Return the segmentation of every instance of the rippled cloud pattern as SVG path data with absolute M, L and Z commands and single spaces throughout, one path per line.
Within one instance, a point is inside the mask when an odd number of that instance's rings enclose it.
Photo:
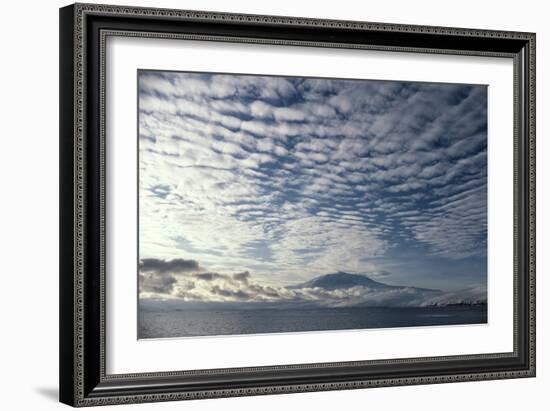
M 331 272 L 360 273 L 395 284 L 449 290 L 484 289 L 486 282 L 487 232 L 487 87 L 482 85 L 449 84 L 151 71 L 138 71 L 139 97 L 139 219 L 140 295 L 144 298 L 178 298 L 192 300 L 294 299 L 319 297 L 313 291 L 310 297 L 286 287 Z M 336 292 L 325 298 L 340 302 Z

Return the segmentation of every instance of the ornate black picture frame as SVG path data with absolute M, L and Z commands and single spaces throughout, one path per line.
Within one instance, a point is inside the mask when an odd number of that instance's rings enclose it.
M 535 34 L 531 33 L 297 18 L 83 4 L 76 4 L 60 9 L 60 398 L 61 402 L 75 406 L 84 406 L 359 388 L 527 377 L 535 377 Z M 198 370 L 175 370 L 168 372 L 128 374 L 107 374 L 105 364 L 106 350 L 105 249 L 105 233 L 108 227 L 105 211 L 105 138 L 105 47 L 108 36 L 209 40 L 227 42 L 374 50 L 509 58 L 514 62 L 514 220 L 509 222 L 514 226 L 514 346 L 513 352 L 388 360 L 384 359 L 351 362 L 280 365 L 272 366 Z

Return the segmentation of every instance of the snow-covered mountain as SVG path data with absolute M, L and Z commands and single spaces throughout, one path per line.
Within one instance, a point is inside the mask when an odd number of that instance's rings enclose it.
M 377 281 L 373 280 L 366 275 L 358 274 L 352 274 L 344 272 L 337 272 L 316 277 L 306 282 L 288 287 L 286 288 L 293 289 L 318 288 L 326 290 L 332 290 L 347 289 L 355 287 L 365 287 L 374 290 L 381 290 L 400 289 L 404 288 L 422 291 L 428 291 L 439 292 L 439 290 L 435 290 L 423 288 L 390 285 Z

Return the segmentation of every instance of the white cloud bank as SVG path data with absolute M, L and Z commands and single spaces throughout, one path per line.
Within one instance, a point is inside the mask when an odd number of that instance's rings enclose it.
M 246 304 L 253 303 L 265 303 L 271 306 L 291 305 L 333 307 L 373 306 L 392 307 L 442 305 L 465 302 L 469 303 L 486 302 L 486 288 L 479 287 L 453 292 L 398 286 L 389 286 L 373 280 L 370 285 L 358 285 L 339 287 L 326 287 L 306 284 L 292 287 L 278 287 L 262 284 L 254 280 L 248 271 L 228 275 L 196 269 L 180 270 L 177 261 L 150 260 L 148 264 L 142 264 L 140 272 L 140 297 L 144 300 L 175 300 L 194 303 L 216 303 L 225 302 Z M 363 276 L 340 273 L 332 276 L 340 275 L 361 280 Z M 198 267 L 198 263 L 192 265 Z

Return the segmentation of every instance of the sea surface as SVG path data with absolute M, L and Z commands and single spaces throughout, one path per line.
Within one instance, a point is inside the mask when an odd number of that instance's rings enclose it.
M 232 309 L 228 310 L 211 309 L 205 310 L 198 309 L 180 310 L 140 310 L 138 321 L 138 335 L 139 339 L 156 338 L 205 336 L 277 333 L 384 328 L 422 326 L 473 324 L 487 324 L 487 306 L 447 306 L 446 307 L 398 308 L 375 308 L 371 307 L 291 309 L 281 308 L 269 308 L 253 310 Z

